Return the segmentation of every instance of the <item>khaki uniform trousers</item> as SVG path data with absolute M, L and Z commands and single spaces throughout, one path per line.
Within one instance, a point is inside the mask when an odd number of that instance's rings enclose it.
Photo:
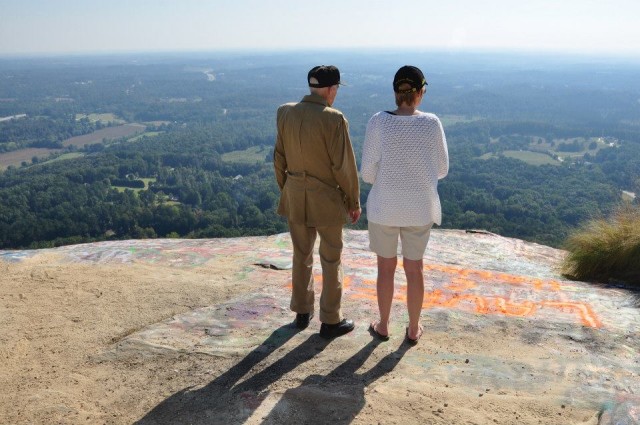
M 314 312 L 314 290 L 313 265 L 313 255 L 316 236 L 320 235 L 319 253 L 322 270 L 322 290 L 320 300 L 320 313 L 319 318 L 322 323 L 331 324 L 339 323 L 342 319 L 341 314 L 341 306 L 343 273 L 341 263 L 341 253 L 343 245 L 342 238 L 342 225 L 319 227 L 308 227 L 303 224 L 296 224 L 289 221 L 289 227 L 293 248 L 292 275 L 292 294 L 290 307 L 292 311 L 303 314 Z

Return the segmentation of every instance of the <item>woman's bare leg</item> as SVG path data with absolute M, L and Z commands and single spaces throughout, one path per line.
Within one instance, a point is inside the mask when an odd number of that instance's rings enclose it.
M 389 333 L 388 327 L 390 318 L 390 314 L 394 292 L 394 278 L 397 261 L 397 257 L 385 258 L 377 255 L 377 264 L 378 268 L 377 281 L 377 298 L 380 315 L 380 320 L 376 326 L 376 331 L 383 335 L 388 335 Z
M 424 287 L 423 264 L 422 260 L 415 260 L 403 259 L 403 264 L 407 282 L 407 307 L 409 316 L 408 337 L 412 339 L 417 339 L 420 335 L 420 318 L 424 296 Z

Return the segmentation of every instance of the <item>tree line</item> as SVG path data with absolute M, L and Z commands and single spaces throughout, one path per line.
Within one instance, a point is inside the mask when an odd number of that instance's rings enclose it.
M 0 218 L 0 248 L 44 247 L 76 242 L 147 237 L 228 237 L 246 235 L 263 235 L 286 231 L 286 222 L 275 213 L 279 195 L 268 153 L 262 162 L 251 164 L 224 162 L 221 158 L 222 151 L 235 148 L 244 149 L 246 140 L 233 147 L 229 141 L 217 144 L 216 128 L 194 126 L 143 139 L 134 143 L 115 144 L 77 159 L 38 164 L 8 171 L 0 176 L 0 195 L 3 200 Z M 607 170 L 614 164 L 638 167 L 637 159 L 625 156 L 627 163 L 616 155 L 602 153 L 597 163 L 535 166 L 514 159 L 499 157 L 488 160 L 479 159 L 477 150 L 485 123 L 452 128 L 449 134 L 451 171 L 439 186 L 443 208 L 443 228 L 481 229 L 559 247 L 570 230 L 586 219 L 606 214 L 619 203 L 620 194 Z M 121 186 L 124 181 L 139 181 L 143 178 L 153 178 L 148 190 L 119 192 L 114 186 Z M 364 184 L 361 196 L 364 206 L 369 188 Z M 366 228 L 366 211 L 357 228 Z M 608 148 L 616 154 L 619 148 Z

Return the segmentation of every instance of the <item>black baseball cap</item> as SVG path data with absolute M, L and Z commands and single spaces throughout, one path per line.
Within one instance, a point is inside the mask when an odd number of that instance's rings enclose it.
M 340 79 L 340 73 L 337 67 L 330 65 L 328 66 L 322 65 L 316 66 L 309 71 L 308 76 L 308 85 L 311 87 L 318 88 L 329 87 L 335 85 L 341 84 Z M 315 78 L 319 83 L 311 83 L 311 78 Z
M 393 83 L 393 88 L 396 93 L 404 93 L 415 92 L 421 89 L 427 84 L 425 77 L 421 70 L 414 66 L 405 65 L 396 72 Z M 400 86 L 404 84 L 409 84 L 411 88 L 404 90 L 400 90 Z

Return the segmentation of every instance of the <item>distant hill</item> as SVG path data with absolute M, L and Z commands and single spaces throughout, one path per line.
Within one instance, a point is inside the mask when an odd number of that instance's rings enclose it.
M 0 248 L 42 248 L 82 242 L 162 237 L 204 238 L 275 234 L 286 230 L 286 223 L 274 213 L 279 193 L 273 177 L 271 160 L 275 134 L 274 112 L 279 104 L 300 99 L 307 91 L 304 77 L 320 56 L 339 65 L 349 83 L 335 101 L 347 117 L 358 161 L 367 121 L 373 113 L 393 107 L 390 81 L 399 64 L 413 62 L 425 69 L 429 86 L 422 109 L 438 114 L 444 123 L 451 159 L 451 174 L 440 183 L 444 228 L 479 229 L 560 248 L 568 234 L 586 220 L 606 215 L 624 201 L 638 204 L 640 189 L 640 99 L 639 65 L 596 58 L 561 58 L 530 55 L 454 54 L 431 52 L 410 55 L 369 52 L 326 52 L 289 55 L 177 55 L 169 58 L 156 55 L 97 57 L 10 59 L 0 59 L 0 117 L 22 117 L 0 121 L 0 166 L 9 168 L 0 174 Z M 366 211 L 357 229 L 366 228 Z M 362 203 L 370 187 L 363 184 Z

